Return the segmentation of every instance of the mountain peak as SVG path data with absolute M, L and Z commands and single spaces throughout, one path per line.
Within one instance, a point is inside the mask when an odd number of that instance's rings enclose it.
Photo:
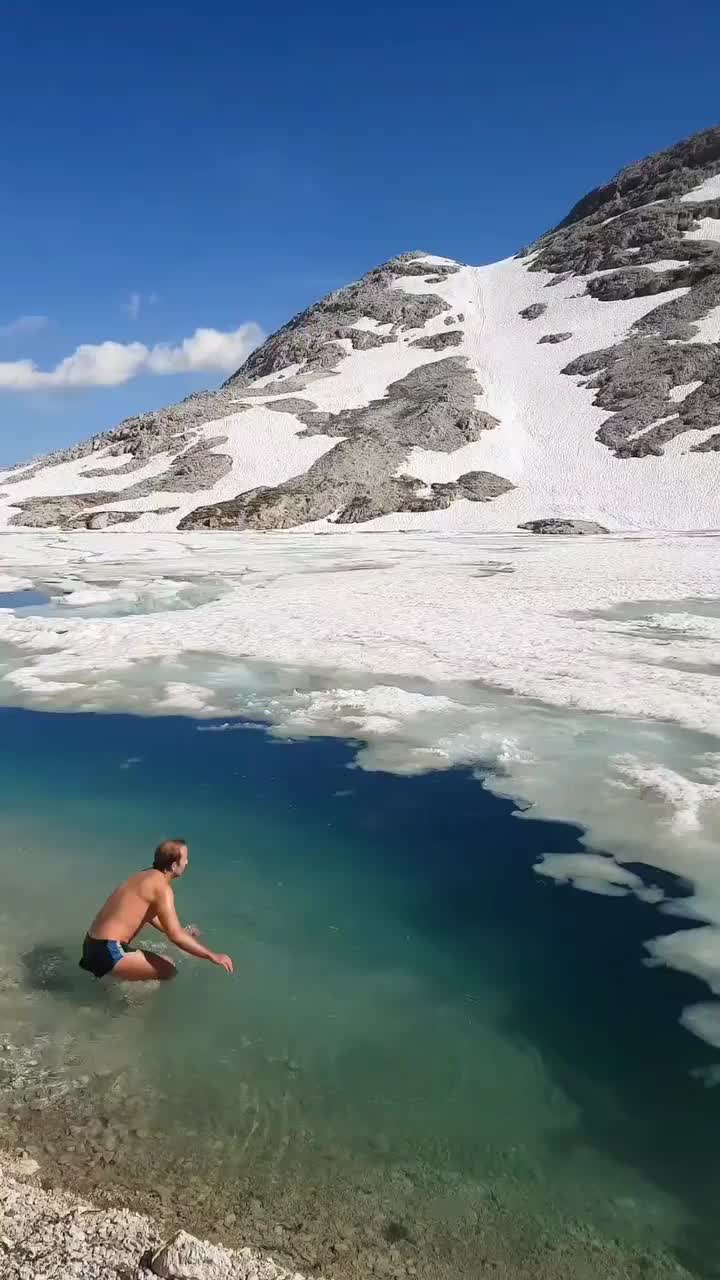
M 682 528 L 716 527 L 720 516 L 720 129 L 716 126 L 627 168 L 578 202 L 564 221 L 516 258 L 478 268 L 418 250 L 400 254 L 305 309 L 267 339 L 220 388 L 130 419 L 88 441 L 0 475 L 0 524 L 30 528 L 94 528 L 125 524 L 137 530 L 325 528 L 356 524 L 377 528 L 508 529 L 520 524 L 539 527 Z

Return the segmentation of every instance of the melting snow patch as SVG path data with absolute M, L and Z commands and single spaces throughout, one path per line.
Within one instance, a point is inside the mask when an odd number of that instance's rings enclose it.
M 699 186 L 684 194 L 680 199 L 684 202 L 693 203 L 718 198 L 720 197 L 720 173 L 704 180 Z
M 720 306 L 716 306 L 709 311 L 707 315 L 698 320 L 693 321 L 695 332 L 690 340 L 693 343 L 715 343 L 720 342 Z
M 702 385 L 702 381 L 693 381 L 686 383 L 677 385 L 671 388 L 669 392 L 669 398 L 674 402 L 679 403 L 686 399 L 691 394 L 695 391 Z

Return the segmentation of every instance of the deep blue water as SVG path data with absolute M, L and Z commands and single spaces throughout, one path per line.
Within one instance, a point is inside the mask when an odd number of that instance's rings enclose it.
M 0 592 L 0 608 L 16 610 L 34 606 L 46 605 L 49 600 L 48 594 L 30 589 Z
M 271 1041 L 280 1021 L 301 1073 L 292 1080 L 299 1104 L 331 1119 L 347 1144 L 360 1143 L 383 1103 L 388 1144 L 406 1153 L 415 1145 L 429 1161 L 445 1133 L 452 1169 L 480 1177 L 493 1144 L 502 1144 L 504 1111 L 513 1151 L 519 1141 L 513 1087 L 522 1113 L 522 1054 L 532 1054 L 545 1093 L 555 1088 L 573 1111 L 573 1123 L 533 1125 L 539 1103 L 531 1108 L 528 1144 L 562 1202 L 577 1161 L 608 1160 L 679 1205 L 678 1221 L 656 1230 L 698 1274 L 715 1275 L 720 1091 L 705 1089 L 690 1072 L 713 1062 L 713 1051 L 678 1026 L 678 1012 L 707 993 L 693 978 L 643 965 L 643 940 L 683 924 L 632 898 L 610 899 L 555 886 L 531 870 L 541 853 L 576 851 L 580 832 L 568 825 L 519 819 L 508 802 L 494 796 L 462 769 L 412 778 L 356 770 L 352 744 L 322 739 L 288 745 L 253 727 L 218 733 L 190 719 L 48 714 L 0 711 L 0 804 L 6 836 L 0 859 L 0 882 L 17 918 L 37 916 L 37 933 L 24 954 L 30 981 L 43 985 L 32 947 L 79 942 L 98 899 L 120 878 L 148 862 L 151 849 L 162 836 L 181 835 L 190 842 L 191 866 L 177 893 L 183 917 L 202 920 L 210 945 L 236 953 L 239 983 L 223 986 L 208 965 L 187 968 L 166 1003 L 169 1034 L 181 986 L 213 1054 L 241 1051 L 240 1025 L 248 1042 Z M 489 1060 L 500 1044 L 519 1059 L 517 1086 L 495 1078 Z M 397 974 L 397 1039 L 392 1032 L 392 977 Z M 350 1008 L 334 1013 L 338 984 L 347 990 Z M 330 1032 L 313 1024 L 313 1011 L 334 1019 Z M 182 1068 L 173 1086 L 188 1105 Z M 245 1060 L 236 1055 L 228 1083 Z M 438 1036 L 444 1037 L 443 1053 L 433 1057 Z M 371 1005 L 377 999 L 377 1038 Z M 682 884 L 663 886 L 682 895 Z

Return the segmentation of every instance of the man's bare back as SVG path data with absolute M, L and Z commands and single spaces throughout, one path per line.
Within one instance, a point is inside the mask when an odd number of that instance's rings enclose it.
M 234 967 L 229 956 L 212 952 L 197 940 L 194 930 L 183 928 L 177 916 L 171 881 L 183 874 L 188 862 L 187 844 L 180 839 L 162 842 L 156 851 L 153 868 L 134 874 L 114 891 L 94 918 L 84 942 L 80 966 L 100 978 L 111 973 L 115 979 L 128 981 L 166 980 L 176 976 L 176 966 L 165 957 L 150 951 L 127 950 L 128 946 L 145 925 L 151 925 L 167 936 L 170 941 L 189 954 L 208 960 L 231 973 Z

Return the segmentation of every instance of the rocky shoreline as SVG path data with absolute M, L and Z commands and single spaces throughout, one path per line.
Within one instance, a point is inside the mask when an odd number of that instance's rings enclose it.
M 87 1280 L 191 1280 L 303 1280 L 303 1276 L 277 1265 L 272 1259 L 250 1249 L 231 1250 L 196 1238 L 182 1230 L 164 1240 L 156 1224 L 144 1216 L 124 1209 L 100 1208 L 64 1191 L 46 1189 L 40 1182 L 40 1165 L 25 1153 L 0 1155 L 0 1272 L 5 1280 L 65 1280 L 68 1276 Z
M 94 1065 L 87 1038 L 79 1063 L 70 1046 L 43 1033 L 19 1044 L 0 1040 L 0 1106 L 6 1151 L 0 1150 L 0 1277 L 4 1280 L 250 1280 L 304 1280 L 295 1267 L 302 1266 L 305 1276 L 344 1280 L 579 1280 L 692 1280 L 699 1274 L 661 1247 L 621 1240 L 611 1230 L 600 1233 L 587 1222 L 541 1211 L 527 1191 L 540 1171 L 512 1160 L 484 1184 L 434 1169 L 388 1164 L 384 1181 L 375 1170 L 342 1170 L 340 1149 L 327 1154 L 328 1169 L 303 1167 L 300 1181 L 287 1169 L 277 1186 L 242 1144 L 239 1164 L 228 1160 L 227 1141 L 182 1128 L 174 1155 L 159 1133 L 138 1127 L 150 1102 L 147 1084 L 128 1076 L 126 1066 L 107 1072 Z M 0 997 L 6 1021 L 12 1021 L 17 996 L 27 1012 L 28 991 L 14 981 L 12 966 L 0 967 Z M 199 1239 L 230 1240 L 232 1247 Z M 627 1213 L 618 1201 L 616 1219 Z

